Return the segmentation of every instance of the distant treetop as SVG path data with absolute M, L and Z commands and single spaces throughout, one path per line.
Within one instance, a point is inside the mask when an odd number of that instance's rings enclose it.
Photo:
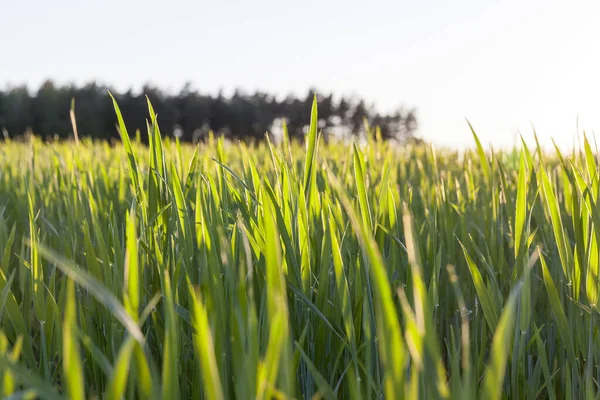
M 0 130 L 12 138 L 31 132 L 44 138 L 69 138 L 73 130 L 69 114 L 73 98 L 79 136 L 110 140 L 119 138 L 115 115 L 108 93 L 110 89 L 118 102 L 129 130 L 133 133 L 139 129 L 142 141 L 146 140 L 146 121 L 148 115 L 145 95 L 150 99 L 158 116 L 158 122 L 164 134 L 177 136 L 184 141 L 201 141 L 211 130 L 216 135 L 223 135 L 230 139 L 251 140 L 262 140 L 267 132 L 274 136 L 281 134 L 284 119 L 290 136 L 299 139 L 303 138 L 309 119 L 311 105 L 315 91 L 310 89 L 303 99 L 290 95 L 282 99 L 259 91 L 249 95 L 238 89 L 230 97 L 200 93 L 186 84 L 178 94 L 168 94 L 153 86 L 145 85 L 139 95 L 130 90 L 121 94 L 106 86 L 92 82 L 80 87 L 72 85 L 58 86 L 51 81 L 45 81 L 33 95 L 25 86 L 12 87 L 0 92 Z M 364 122 L 373 127 L 379 126 L 383 138 L 403 141 L 414 137 L 417 126 L 415 109 L 400 109 L 388 114 L 379 113 L 361 99 L 341 97 L 335 101 L 332 94 L 318 95 L 319 107 L 319 126 L 325 137 L 347 137 L 364 133 Z

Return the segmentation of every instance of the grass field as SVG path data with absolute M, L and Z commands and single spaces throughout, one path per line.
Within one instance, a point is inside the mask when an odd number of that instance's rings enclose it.
M 323 143 L 316 128 L 317 108 L 313 106 L 307 143 L 240 145 L 214 139 L 196 148 L 162 138 L 151 106 L 148 148 L 129 137 L 121 121 L 123 143 L 113 147 L 105 143 L 42 143 L 37 141 L 0 143 L 0 379 L 3 398 L 209 399 L 358 398 L 563 399 L 600 398 L 600 341 L 597 320 L 600 224 L 598 164 L 587 141 L 581 152 L 545 154 L 536 148 L 490 154 L 478 146 L 463 154 L 420 146 L 396 147 L 378 140 L 373 129 L 367 146 Z

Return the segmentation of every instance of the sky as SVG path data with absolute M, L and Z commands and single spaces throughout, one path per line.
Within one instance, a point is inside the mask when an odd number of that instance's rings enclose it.
M 472 0 L 320 1 L 306 0 L 295 2 L 268 0 L 241 1 L 65 0 L 0 1 L 0 87 L 25 83 L 33 90 L 49 77 L 56 82 L 82 84 L 94 80 L 122 90 L 139 87 L 148 82 L 169 91 L 179 91 L 187 81 L 202 92 L 215 93 L 220 89 L 230 94 L 236 88 L 265 91 L 281 96 L 291 93 L 304 96 L 311 86 L 324 93 L 358 95 L 385 112 L 400 106 L 416 108 L 420 124 L 418 135 L 436 145 L 462 148 L 475 145 L 466 120 L 470 121 L 483 143 L 497 148 L 513 146 L 521 135 L 530 143 L 534 128 L 543 144 L 550 145 L 553 138 L 561 147 L 571 148 L 577 134 L 600 132 L 600 1 L 509 0 L 499 1 Z

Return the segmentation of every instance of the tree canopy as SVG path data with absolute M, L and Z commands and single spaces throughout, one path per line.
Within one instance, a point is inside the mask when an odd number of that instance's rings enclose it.
M 307 127 L 310 110 L 315 90 L 311 89 L 303 98 L 291 95 L 281 99 L 263 92 L 246 93 L 238 89 L 229 97 L 220 92 L 215 95 L 201 93 L 187 84 L 176 94 L 169 94 L 154 86 L 145 85 L 138 94 L 130 90 L 119 94 L 107 86 L 92 82 L 80 87 L 73 85 L 57 85 L 48 79 L 32 94 L 26 86 L 10 87 L 0 92 L 0 130 L 12 138 L 31 132 L 45 139 L 57 138 L 62 139 L 72 136 L 72 127 L 69 114 L 73 99 L 79 136 L 106 140 L 117 139 L 116 119 L 108 93 L 109 89 L 117 99 L 127 125 L 132 132 L 139 130 L 142 141 L 147 140 L 146 127 L 147 112 L 146 96 L 150 99 L 157 114 L 162 131 L 168 135 L 176 135 L 185 141 L 201 141 L 211 130 L 216 135 L 223 135 L 231 139 L 258 140 L 263 139 L 266 132 L 277 135 L 284 119 L 290 136 L 301 139 Z M 326 137 L 335 136 L 345 137 L 360 134 L 364 129 L 364 119 L 372 126 L 379 126 L 383 139 L 407 140 L 414 137 L 417 126 L 415 109 L 399 109 L 387 114 L 380 113 L 362 99 L 343 97 L 336 99 L 332 94 L 318 95 L 319 105 L 319 125 Z

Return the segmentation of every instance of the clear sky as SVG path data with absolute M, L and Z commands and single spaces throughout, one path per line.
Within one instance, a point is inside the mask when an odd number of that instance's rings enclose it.
M 465 118 L 470 120 L 484 142 L 496 146 L 511 146 L 519 132 L 531 139 L 532 123 L 542 141 L 549 144 L 551 136 L 562 145 L 571 146 L 579 124 L 579 131 L 600 132 L 600 0 L 556 1 L 552 0 L 360 1 L 286 1 L 264 0 L 243 1 L 119 0 L 36 0 L 22 1 L 0 0 L 0 85 L 26 83 L 34 90 L 47 77 L 61 83 L 97 80 L 120 89 L 138 88 L 147 81 L 167 90 L 178 91 L 187 80 L 201 91 L 215 93 L 220 87 L 229 93 L 236 87 L 283 95 L 292 92 L 303 96 L 310 87 L 341 94 L 358 94 L 385 112 L 399 105 L 416 106 L 420 123 L 419 135 L 441 145 L 467 147 L 473 143 Z

